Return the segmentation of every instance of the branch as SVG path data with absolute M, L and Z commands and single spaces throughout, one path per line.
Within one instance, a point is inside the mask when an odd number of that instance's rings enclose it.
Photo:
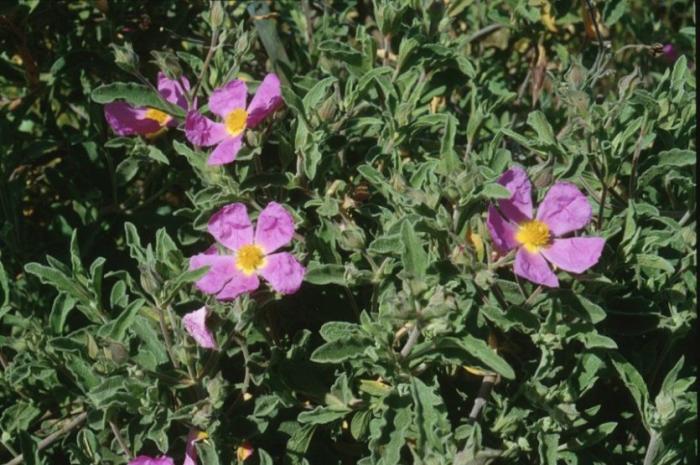
M 497 375 L 492 374 L 488 374 L 483 377 L 482 381 L 477 397 L 474 401 L 471 411 L 469 415 L 469 420 L 476 421 L 483 407 L 486 403 L 492 389 L 497 379 Z
M 37 446 L 37 451 L 41 451 L 59 439 L 60 437 L 83 424 L 87 418 L 87 412 L 83 412 L 75 417 L 61 428 L 57 431 L 51 434 L 39 442 Z M 18 465 L 24 462 L 24 456 L 21 454 L 3 465 Z
M 652 430 L 650 436 L 649 443 L 646 452 L 643 463 L 643 465 L 652 465 L 657 454 L 660 445 L 658 441 L 659 437 L 658 433 L 654 430 Z
M 400 352 L 400 356 L 405 359 L 410 353 L 412 349 L 415 345 L 417 343 L 420 332 L 419 326 L 417 322 L 411 329 L 406 343 Z
M 114 422 L 110 420 L 109 423 L 111 429 L 117 441 L 124 452 L 128 458 L 132 458 L 133 455 L 120 432 L 119 428 L 117 426 Z

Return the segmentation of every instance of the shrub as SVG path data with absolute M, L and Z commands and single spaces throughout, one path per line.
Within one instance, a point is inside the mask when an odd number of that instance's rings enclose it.
M 164 2 L 15 0 L 0 6 L 0 128 L 2 213 L 0 271 L 0 463 L 151 464 L 187 463 L 392 464 L 684 464 L 697 459 L 694 349 L 696 289 L 694 8 L 685 0 L 655 6 L 639 0 L 601 2 L 425 0 L 222 2 Z

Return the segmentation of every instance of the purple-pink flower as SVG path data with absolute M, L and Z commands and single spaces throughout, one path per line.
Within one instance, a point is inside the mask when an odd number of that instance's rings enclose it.
M 145 107 L 135 107 L 125 102 L 110 102 L 104 106 L 104 113 L 107 121 L 117 135 L 128 136 L 137 134 L 152 137 L 159 133 L 166 128 L 177 125 L 176 118 L 158 109 Z M 185 95 L 190 89 L 190 84 L 186 77 L 182 77 L 178 80 L 170 80 L 164 73 L 159 72 L 157 78 L 157 87 L 160 94 L 166 101 L 179 106 L 186 110 L 188 107 Z
M 230 163 L 234 161 L 241 146 L 244 133 L 247 128 L 254 128 L 265 118 L 282 105 L 280 82 L 275 74 L 268 74 L 260 84 L 250 104 L 246 106 L 247 96 L 247 84 L 241 80 L 233 80 L 214 90 L 210 96 L 208 106 L 210 111 L 221 118 L 223 122 L 215 122 L 196 111 L 189 112 L 186 119 L 185 126 L 186 136 L 191 143 L 200 146 L 216 146 L 206 162 L 210 165 L 220 165 Z
M 217 348 L 215 339 L 213 335 L 206 325 L 206 320 L 208 312 L 206 307 L 202 307 L 183 316 L 182 321 L 186 330 L 201 347 L 211 349 Z
M 200 440 L 205 439 L 208 437 L 206 433 L 191 429 L 187 437 L 185 457 L 182 465 L 197 465 L 197 453 L 195 443 Z M 134 458 L 128 462 L 128 465 L 175 465 L 173 458 L 165 455 L 157 457 L 152 457 L 144 455 L 141 455 Z
M 663 46 L 661 50 L 663 58 L 669 63 L 674 63 L 680 56 L 678 52 L 673 44 L 668 43 Z
M 208 223 L 208 232 L 226 249 L 222 253 L 218 252 L 216 246 L 212 246 L 206 252 L 190 257 L 190 269 L 194 270 L 209 265 L 208 273 L 196 282 L 196 286 L 205 293 L 214 294 L 218 300 L 229 300 L 258 288 L 260 284 L 259 277 L 264 277 L 275 291 L 285 294 L 294 293 L 300 288 L 306 270 L 289 252 L 275 252 L 279 249 L 290 244 L 295 230 L 292 216 L 278 203 L 270 202 L 259 215 L 255 231 L 244 204 L 238 203 L 226 205 L 211 217 Z
M 498 201 L 498 210 L 493 206 L 489 207 L 487 225 L 496 250 L 502 254 L 516 248 L 514 267 L 515 274 L 538 284 L 550 287 L 558 287 L 559 283 L 548 262 L 566 271 L 573 273 L 581 273 L 597 263 L 606 240 L 602 237 L 561 237 L 583 228 L 591 221 L 592 209 L 587 199 L 575 185 L 565 182 L 557 182 L 550 189 L 540 205 L 534 218 L 530 182 L 524 169 L 515 166 L 503 173 L 498 182 L 509 190 L 513 196 Z
M 136 457 L 129 461 L 128 465 L 174 465 L 174 462 L 172 458 L 168 456 L 151 457 L 149 456 L 141 455 Z

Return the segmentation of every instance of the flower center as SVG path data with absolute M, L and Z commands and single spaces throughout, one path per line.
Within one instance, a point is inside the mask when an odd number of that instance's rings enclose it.
M 252 275 L 255 271 L 263 266 L 265 262 L 265 258 L 263 250 L 259 246 L 252 244 L 248 244 L 239 248 L 236 257 L 236 266 L 247 276 Z
M 146 112 L 145 117 L 148 119 L 154 120 L 159 123 L 159 125 L 163 127 L 167 125 L 171 119 L 171 116 L 164 112 L 160 110 L 153 108 L 149 108 Z
M 517 232 L 515 238 L 526 250 L 532 253 L 540 251 L 539 249 L 549 244 L 550 240 L 550 232 L 548 226 L 543 222 L 536 220 L 530 220 L 520 224 Z
M 227 131 L 231 136 L 237 136 L 243 132 L 246 127 L 246 123 L 248 115 L 247 111 L 242 108 L 237 108 L 230 112 L 224 119 L 224 124 Z

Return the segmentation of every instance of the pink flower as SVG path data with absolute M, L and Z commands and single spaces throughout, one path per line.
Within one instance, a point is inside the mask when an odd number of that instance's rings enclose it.
M 128 136 L 138 134 L 148 136 L 153 136 L 168 127 L 176 126 L 177 122 L 172 116 L 158 109 L 143 107 L 135 107 L 125 102 L 113 102 L 105 105 L 104 110 L 105 118 L 116 134 L 122 136 Z M 178 80 L 172 80 L 166 77 L 164 73 L 158 72 L 157 89 L 164 99 L 187 110 L 187 103 L 185 95 L 190 89 L 190 84 L 186 77 L 182 77 Z
M 280 84 L 279 80 L 275 74 L 268 74 L 259 86 L 255 95 L 246 108 L 247 92 L 246 82 L 239 80 L 234 80 L 214 90 L 209 99 L 209 110 L 220 117 L 224 122 L 215 122 L 195 111 L 188 113 L 185 124 L 185 133 L 190 142 L 199 146 L 216 146 L 206 162 L 210 165 L 220 165 L 233 162 L 242 144 L 242 140 L 245 129 L 255 127 L 265 118 L 276 110 L 282 103 Z
M 571 273 L 581 273 L 597 263 L 603 248 L 605 239 L 598 237 L 560 237 L 587 226 L 592 216 L 592 209 L 587 199 L 574 184 L 563 182 L 557 182 L 550 188 L 538 209 L 536 216 L 533 220 L 533 208 L 531 196 L 531 185 L 524 168 L 514 167 L 505 172 L 499 179 L 499 183 L 507 188 L 512 194 L 510 199 L 499 200 L 498 205 L 500 212 L 493 206 L 489 207 L 487 225 L 496 250 L 502 254 L 516 248 L 514 270 L 515 274 L 538 284 L 550 287 L 559 287 L 558 279 L 547 262 Z
M 128 465 L 174 465 L 174 462 L 172 458 L 168 456 L 152 457 L 142 455 L 136 457 L 129 461 Z
M 206 266 L 210 267 L 206 274 L 195 285 L 203 292 L 216 295 L 218 300 L 229 300 L 259 287 L 259 276 L 264 277 L 275 291 L 285 294 L 295 293 L 301 285 L 306 270 L 290 253 L 284 252 L 272 253 L 291 242 L 295 229 L 292 217 L 279 203 L 270 202 L 260 214 L 254 231 L 245 206 L 240 203 L 233 203 L 225 206 L 211 217 L 208 223 L 208 232 L 228 250 L 223 254 L 219 254 L 214 245 L 204 252 L 190 258 L 190 266 L 192 270 Z
M 216 349 L 216 342 L 213 335 L 206 326 L 207 310 L 206 306 L 182 316 L 182 321 L 187 332 L 194 338 L 198 345 L 204 348 L 212 349 Z
M 192 429 L 188 434 L 187 439 L 185 457 L 182 465 L 197 465 L 197 455 L 196 448 L 194 444 L 198 441 L 208 437 L 206 433 Z M 128 462 L 128 465 L 174 465 L 174 460 L 170 457 L 165 455 L 157 457 L 153 457 L 142 455 L 136 457 Z
M 674 63 L 679 58 L 679 54 L 673 44 L 668 43 L 668 44 L 663 45 L 662 50 L 661 48 L 662 55 L 665 61 L 669 63 Z

